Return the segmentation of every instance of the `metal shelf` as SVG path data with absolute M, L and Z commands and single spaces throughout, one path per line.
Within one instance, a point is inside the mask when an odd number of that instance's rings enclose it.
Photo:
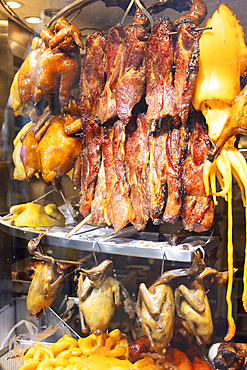
M 58 227 L 53 227 L 48 230 L 43 240 L 43 242 L 49 245 L 54 245 L 66 248 L 73 248 L 73 249 L 110 254 L 157 259 L 162 259 L 177 262 L 191 262 L 193 256 L 196 251 L 200 250 L 202 254 L 216 248 L 219 244 L 219 237 L 214 237 L 210 238 L 203 236 L 191 236 L 184 239 L 183 243 L 175 246 L 169 244 L 169 239 L 171 235 L 164 234 L 164 241 L 158 241 L 158 233 L 137 231 L 134 227 L 127 227 L 117 233 L 110 227 L 100 227 L 92 225 L 83 225 L 70 239 L 65 235 L 71 230 L 72 226 Z M 0 218 L 0 230 L 12 236 L 28 240 L 37 237 L 38 234 L 47 228 L 34 228 L 10 226 L 9 223 Z

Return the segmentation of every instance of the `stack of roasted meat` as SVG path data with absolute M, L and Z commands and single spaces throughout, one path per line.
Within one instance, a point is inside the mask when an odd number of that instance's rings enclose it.
M 41 116 L 37 117 L 20 138 L 21 147 L 19 156 L 25 172 L 24 179 L 37 174 L 45 184 L 52 185 L 57 189 L 61 189 L 60 178 L 74 167 L 74 186 L 80 188 L 80 212 L 85 217 L 90 215 L 97 224 L 106 223 L 113 226 L 116 233 L 130 222 L 139 230 L 144 228 L 150 218 L 155 225 L 165 222 L 176 223 L 181 215 L 184 228 L 190 231 L 201 232 L 210 229 L 214 216 L 214 208 L 211 196 L 206 195 L 203 182 L 203 168 L 210 146 L 205 120 L 201 113 L 193 110 L 190 103 L 197 75 L 200 31 L 196 28 L 206 14 L 205 4 L 200 0 L 194 0 L 192 11 L 172 24 L 168 18 L 158 19 L 150 32 L 147 19 L 138 8 L 131 23 L 125 26 L 119 24 L 109 30 L 108 36 L 99 32 L 89 35 L 86 41 L 86 50 L 79 75 L 79 48 L 83 47 L 80 41 L 80 31 L 63 19 L 59 19 L 53 31 L 49 29 L 43 31 L 31 54 L 24 62 L 12 86 L 13 107 L 16 114 L 24 114 L 33 106 L 37 112 L 45 101 L 47 106 Z M 78 99 L 69 98 L 68 92 L 76 80 L 76 72 L 79 83 Z
M 86 42 L 86 52 L 81 70 L 78 99 L 78 107 L 81 117 L 81 126 L 66 127 L 68 135 L 74 134 L 82 130 L 84 134 L 81 162 L 82 163 L 80 198 L 81 206 L 80 211 L 85 218 L 90 214 L 95 222 L 100 224 L 105 222 L 117 231 L 131 222 L 138 230 L 144 228 L 150 217 L 155 226 L 165 222 L 175 223 L 182 216 L 184 228 L 200 232 L 211 228 L 214 215 L 213 203 L 210 196 L 206 196 L 202 177 L 203 167 L 210 145 L 204 118 L 200 113 L 190 111 L 190 101 L 194 89 L 198 68 L 198 57 L 200 33 L 190 19 L 184 17 L 173 24 L 166 18 L 157 21 L 149 35 L 143 21 L 139 22 L 139 17 L 134 17 L 133 22 L 125 27 L 118 25 L 110 29 L 108 37 L 101 33 L 96 33 L 89 36 Z

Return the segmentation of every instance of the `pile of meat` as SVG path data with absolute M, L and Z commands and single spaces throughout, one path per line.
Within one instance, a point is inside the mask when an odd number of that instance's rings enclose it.
M 82 130 L 84 135 L 81 163 L 80 211 L 84 217 L 90 215 L 97 224 L 106 223 L 113 226 L 115 231 L 120 230 L 130 222 L 139 230 L 144 228 L 150 217 L 155 226 L 163 222 L 176 223 L 181 215 L 184 228 L 190 231 L 201 232 L 210 229 L 214 215 L 212 196 L 206 196 L 202 178 L 203 168 L 210 146 L 206 123 L 201 113 L 192 110 L 190 104 L 198 69 L 199 33 L 196 24 L 186 17 L 172 24 L 168 18 L 157 20 L 149 36 L 143 21 L 135 16 L 132 23 L 124 27 L 118 25 L 110 29 L 108 37 L 98 32 L 88 36 L 86 43 L 86 52 L 81 71 L 78 98 L 78 107 L 81 117 L 81 126 L 66 127 L 70 135 Z
M 45 98 L 49 103 L 42 115 L 21 138 L 22 147 L 20 157 L 25 169 L 26 177 L 30 178 L 36 173 L 47 184 L 60 189 L 60 178 L 74 166 L 74 186 L 80 188 L 80 211 L 83 217 L 91 216 L 95 223 L 112 225 L 116 233 L 130 222 L 139 230 L 144 228 L 150 218 L 155 226 L 163 222 L 176 223 L 181 216 L 184 228 L 189 231 L 203 232 L 211 228 L 214 216 L 213 198 L 206 195 L 203 180 L 203 167 L 211 147 L 204 118 L 200 112 L 194 111 L 190 103 L 194 88 L 198 69 L 199 40 L 201 32 L 198 26 L 206 15 L 206 7 L 202 0 L 195 0 L 187 15 L 172 23 L 167 17 L 156 21 L 150 33 L 146 16 L 138 9 L 131 23 L 125 26 L 119 24 L 111 28 L 107 36 L 101 32 L 94 33 L 87 37 L 85 54 L 81 68 L 78 72 L 79 86 L 77 103 L 67 94 L 75 80 L 76 72 L 70 79 L 72 60 L 78 68 L 78 48 L 81 47 L 79 30 L 63 19 L 58 20 L 54 33 L 45 29 L 41 34 L 42 58 L 35 59 L 38 48 L 31 53 L 32 57 L 25 61 L 18 77 L 18 98 L 21 102 L 21 109 L 31 102 L 36 106 Z M 65 67 L 57 78 L 51 79 L 45 73 L 51 69 L 43 67 L 55 65 L 50 61 L 63 59 Z M 27 76 L 32 85 L 26 100 L 21 99 L 26 87 L 23 76 Z M 60 106 L 59 111 L 53 108 L 56 100 Z M 29 61 L 34 59 L 35 63 L 31 69 Z M 64 88 L 64 83 L 70 83 L 69 88 Z M 39 80 L 43 76 L 45 84 Z

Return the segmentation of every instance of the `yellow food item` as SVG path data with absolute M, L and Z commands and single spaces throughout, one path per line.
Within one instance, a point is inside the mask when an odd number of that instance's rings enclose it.
M 47 227 L 55 225 L 56 226 L 65 226 L 65 218 L 63 214 L 59 210 L 55 204 L 49 204 L 44 207 L 38 204 L 29 202 L 31 203 L 22 204 L 10 207 L 10 213 L 12 214 L 12 218 L 11 223 L 16 226 L 43 227 Z
M 228 312 L 227 316 L 228 320 L 228 331 L 225 340 L 229 340 L 232 339 L 235 333 L 235 324 L 232 315 L 232 304 L 231 299 L 234 269 L 233 266 L 233 251 L 232 230 L 233 226 L 232 213 L 232 174 L 235 178 L 240 188 L 242 201 L 245 208 L 246 228 L 246 234 L 245 257 L 243 277 L 243 289 L 242 300 L 245 311 L 247 312 L 247 206 L 246 208 L 247 200 L 247 166 L 246 161 L 242 154 L 234 147 L 234 140 L 230 139 L 225 145 L 214 162 L 212 163 L 207 161 L 204 168 L 203 176 L 206 193 L 210 194 L 210 187 L 214 196 L 218 196 L 227 197 L 228 205 L 228 244 L 227 248 L 228 254 L 228 264 L 229 276 L 226 296 L 228 308 Z M 216 186 L 216 177 L 217 177 L 222 188 L 222 192 L 215 193 Z
M 66 334 L 51 346 L 44 346 L 38 344 L 28 350 L 23 357 L 23 365 L 19 370 L 48 370 L 52 369 L 59 370 L 72 370 L 81 369 L 108 370 L 106 369 L 123 370 L 140 369 L 143 367 L 134 366 L 128 359 L 128 341 L 125 335 L 124 336 L 118 328 L 109 333 L 100 334 L 99 336 L 92 334 L 87 337 L 77 340 Z M 152 368 L 144 367 L 147 370 L 152 370 Z M 149 363 L 151 361 L 145 361 L 145 363 Z
M 209 137 L 213 140 L 217 139 L 229 114 L 231 104 L 240 91 L 240 75 L 247 69 L 247 48 L 245 43 L 243 30 L 236 17 L 227 5 L 221 4 L 214 13 L 211 19 L 208 19 L 205 26 L 213 29 L 205 30 L 200 39 L 199 47 L 200 51 L 199 60 L 199 69 L 192 101 L 193 105 L 197 110 L 201 110 L 205 117 L 209 128 Z
M 20 140 L 21 136 L 31 127 L 32 123 L 32 121 L 31 121 L 25 125 L 19 132 L 15 138 L 13 142 L 14 148 L 12 156 L 13 161 L 15 166 L 13 176 L 14 179 L 19 180 L 24 180 L 26 179 L 26 175 L 24 167 L 20 157 L 20 153 L 22 145 L 21 141 Z

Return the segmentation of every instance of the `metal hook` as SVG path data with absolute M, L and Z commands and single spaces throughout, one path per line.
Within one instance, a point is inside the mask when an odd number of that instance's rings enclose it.
M 122 19 L 120 23 L 121 26 L 123 26 L 125 20 L 132 6 L 135 1 L 136 0 L 131 0 L 126 10 Z
M 166 254 L 164 249 L 164 251 L 162 261 L 161 272 L 161 276 L 164 272 L 164 260 L 167 260 Z

